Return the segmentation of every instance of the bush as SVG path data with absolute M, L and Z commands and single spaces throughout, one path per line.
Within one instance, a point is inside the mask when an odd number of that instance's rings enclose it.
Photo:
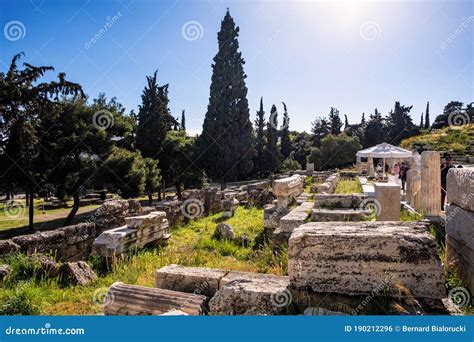
M 2 301 L 3 303 L 0 307 L 0 315 L 37 315 L 41 314 L 41 299 L 40 295 L 30 282 L 24 282 L 14 288 L 14 289 L 5 291 L 2 297 Z

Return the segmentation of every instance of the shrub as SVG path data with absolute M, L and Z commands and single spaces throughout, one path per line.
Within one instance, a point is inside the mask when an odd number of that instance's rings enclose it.
M 6 290 L 2 298 L 3 303 L 0 307 L 0 315 L 37 315 L 41 314 L 41 298 L 38 292 L 37 293 L 38 289 L 33 287 L 30 282 L 22 283 L 11 290 Z

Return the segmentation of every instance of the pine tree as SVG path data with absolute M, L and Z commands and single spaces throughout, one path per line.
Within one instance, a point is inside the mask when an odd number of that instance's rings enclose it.
M 243 68 L 245 62 L 240 53 L 238 40 L 239 30 L 228 10 L 221 24 L 221 28 L 218 34 L 218 51 L 213 60 L 214 62 L 212 66 L 213 72 L 211 81 L 209 102 L 203 125 L 203 129 L 199 141 L 199 145 L 202 153 L 201 164 L 211 179 L 220 181 L 223 187 L 227 181 L 244 179 L 250 172 L 253 166 L 252 160 L 253 152 L 253 130 L 249 115 L 249 109 L 247 97 L 247 88 L 245 83 L 246 75 Z
M 341 131 L 342 126 L 342 122 L 339 116 L 339 111 L 335 108 L 331 107 L 331 110 L 329 115 L 330 127 L 330 133 L 334 135 L 338 135 Z
M 429 102 L 427 102 L 425 118 L 424 123 L 424 127 L 425 129 L 429 129 L 430 127 L 430 123 L 429 106 Z
M 289 134 L 289 117 L 286 104 L 282 102 L 284 108 L 283 121 L 281 131 L 281 153 L 283 157 L 283 159 L 285 159 L 290 156 L 291 150 L 291 144 Z
M 185 116 L 185 111 L 183 108 L 181 118 L 180 128 L 182 131 L 186 131 Z
M 272 105 L 270 115 L 270 119 L 267 123 L 266 136 L 266 144 L 265 148 L 264 153 L 265 168 L 266 174 L 272 173 L 277 171 L 280 166 L 282 160 L 282 156 L 278 148 L 278 115 L 277 110 L 275 105 Z
M 253 174 L 257 176 L 257 177 L 261 177 L 264 173 L 264 162 L 263 158 L 265 145 L 265 112 L 263 108 L 263 96 L 260 101 L 260 108 L 257 112 L 257 116 L 255 122 L 256 139 L 255 144 L 255 148 L 254 169 Z
M 413 123 L 409 113 L 413 106 L 403 106 L 396 100 L 394 109 L 389 114 L 387 118 L 387 134 L 389 142 L 395 145 L 397 145 L 404 139 L 411 137 L 417 133 L 417 128 Z
M 376 145 L 385 141 L 385 129 L 384 120 L 379 112 L 376 107 L 374 114 L 371 114 L 367 123 L 365 130 L 363 142 L 364 143 L 363 148 L 368 147 Z
M 324 117 L 317 117 L 315 120 L 312 124 L 312 128 L 311 130 L 313 134 L 313 144 L 317 147 L 319 147 L 322 139 L 327 135 L 330 134 L 330 126 L 329 122 L 327 118 L 323 116 Z

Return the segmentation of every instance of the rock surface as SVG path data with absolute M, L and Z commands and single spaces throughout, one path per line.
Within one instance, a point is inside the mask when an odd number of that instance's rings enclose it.
M 446 234 L 467 245 L 469 248 L 474 250 L 474 212 L 469 211 L 462 208 L 454 204 L 450 204 L 446 206 Z
M 62 264 L 59 271 L 61 275 L 62 281 L 69 283 L 72 283 L 78 285 L 86 285 L 96 280 L 97 276 L 87 263 L 83 261 L 77 262 L 67 262 Z
M 234 234 L 232 226 L 228 224 L 222 222 L 217 225 L 215 230 L 214 235 L 217 239 L 227 240 L 231 240 L 234 238 Z
M 376 211 L 376 221 L 400 221 L 401 203 L 401 195 L 400 191 L 401 187 L 397 184 L 387 183 L 376 183 L 374 187 L 375 191 L 375 198 L 376 202 L 379 207 Z
M 315 201 L 314 206 L 316 208 L 320 207 L 323 208 L 357 208 L 361 205 L 362 201 L 366 199 L 368 195 L 362 194 L 315 194 L 314 197 Z
M 288 271 L 292 288 L 299 289 L 303 288 L 322 293 L 336 293 L 352 295 L 370 294 L 380 284 L 389 287 L 388 295 L 399 296 L 398 288 L 405 288 L 416 298 L 442 299 L 446 296 L 444 274 L 435 243 L 424 225 L 416 222 L 313 222 L 301 226 L 295 229 L 289 240 L 288 261 Z
M 352 209 L 313 209 L 311 215 L 312 221 L 317 222 L 342 221 L 362 221 L 371 215 L 371 211 L 367 209 L 368 210 Z
M 474 212 L 474 168 L 454 168 L 449 170 L 447 177 L 447 199 L 448 203 L 454 204 L 466 210 Z

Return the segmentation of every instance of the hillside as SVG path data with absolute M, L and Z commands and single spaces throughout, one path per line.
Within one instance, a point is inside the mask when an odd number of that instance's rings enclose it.
M 447 151 L 456 156 L 463 157 L 474 156 L 474 124 L 470 124 L 465 126 L 454 129 L 449 128 L 449 127 L 437 130 L 427 131 L 422 131 L 422 134 L 406 139 L 401 142 L 400 146 L 407 149 L 430 150 L 443 151 Z

